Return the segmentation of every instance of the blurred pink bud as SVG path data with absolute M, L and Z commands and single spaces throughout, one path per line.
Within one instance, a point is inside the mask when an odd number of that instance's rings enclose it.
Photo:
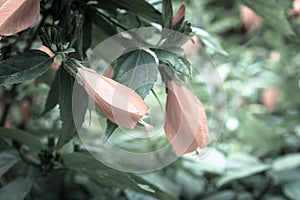
M 300 0 L 294 0 L 293 3 L 293 7 L 290 11 L 289 9 L 289 15 L 292 16 L 300 16 Z
M 172 28 L 174 26 L 185 16 L 186 4 L 183 2 L 176 13 L 172 20 L 171 25 Z
M 293 9 L 299 16 L 300 12 L 300 0 L 294 0 L 293 3 Z
M 32 25 L 38 20 L 40 13 L 40 0 L 0 0 L 0 36 L 9 36 L 26 29 Z
M 186 55 L 188 58 L 192 56 L 192 55 L 196 53 L 202 48 L 201 41 L 199 37 L 195 35 L 195 36 L 192 37 L 192 40 L 187 41 L 183 46 L 181 46 L 184 50 L 186 54 Z
M 258 15 L 251 9 L 246 6 L 242 5 L 240 7 L 240 15 L 241 23 L 245 28 L 248 32 L 254 31 L 260 27 L 261 27 L 262 23 L 262 18 Z
M 78 70 L 81 81 L 82 79 L 83 86 L 85 90 L 89 96 L 95 103 L 95 104 L 105 117 L 122 127 L 130 129 L 133 129 L 138 122 L 144 125 L 147 131 L 151 131 L 152 126 L 143 121 L 143 119 L 149 116 L 148 112 L 148 106 L 138 94 L 133 90 L 111 79 L 101 75 L 87 68 L 79 68 Z
M 280 93 L 280 92 L 279 88 L 275 87 L 272 88 L 264 89 L 261 95 L 261 99 L 263 104 L 267 110 L 272 111 L 276 110 L 276 109 L 278 106 L 278 101 Z
M 167 85 L 168 86 L 168 90 L 166 108 L 165 123 L 164 127 L 167 138 L 170 142 L 176 155 L 179 156 L 189 152 L 196 151 L 198 147 L 203 148 L 210 143 L 209 133 L 207 122 L 205 110 L 203 105 L 199 99 L 189 90 L 185 87 L 174 81 L 169 81 Z
M 47 54 L 51 57 L 54 57 L 54 54 L 49 48 L 43 45 L 38 49 L 40 50 Z M 54 58 L 54 62 L 52 63 L 51 68 L 56 71 L 60 66 L 60 62 L 55 58 Z

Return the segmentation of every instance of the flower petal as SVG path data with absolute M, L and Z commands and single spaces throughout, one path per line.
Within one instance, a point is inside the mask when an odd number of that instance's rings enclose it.
M 40 0 L 0 0 L 0 35 L 5 36 L 9 36 L 26 29 L 36 22 L 38 20 L 40 12 Z
M 183 2 L 180 6 L 180 7 L 173 18 L 172 21 L 171 25 L 172 27 L 176 25 L 185 15 L 186 4 Z
M 208 131 L 206 116 L 204 108 L 202 104 L 193 93 L 183 86 L 179 84 L 174 81 L 170 81 L 168 84 L 168 91 L 166 107 L 166 115 L 165 126 L 164 126 L 167 138 L 171 143 L 176 155 L 179 156 L 189 152 L 195 151 L 198 147 L 202 148 L 209 144 L 210 140 L 209 138 Z
M 83 74 L 83 85 L 88 94 L 102 113 L 110 120 L 115 123 L 121 126 L 126 128 L 133 129 L 137 123 L 137 122 L 141 121 L 144 117 L 148 116 L 147 109 L 148 111 L 148 106 L 143 100 L 136 92 L 129 88 L 109 78 L 100 75 L 86 68 L 83 68 L 79 70 L 82 76 Z

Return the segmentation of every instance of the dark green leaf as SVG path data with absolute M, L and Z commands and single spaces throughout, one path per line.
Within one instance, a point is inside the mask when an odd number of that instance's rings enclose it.
M 240 0 L 241 3 L 247 6 L 252 9 L 259 15 L 264 19 L 264 22 L 277 32 L 287 36 L 288 36 L 294 33 L 285 15 L 285 11 L 286 12 L 284 8 L 278 4 L 276 0 L 267 0 L 269 1 L 261 0 L 254 1 L 252 0 Z
M 59 72 L 59 100 L 60 112 L 60 116 L 62 123 L 62 127 L 60 136 L 57 144 L 57 148 L 61 147 L 68 142 L 75 136 L 76 132 L 76 130 L 73 118 L 72 105 L 72 95 L 74 83 L 74 78 L 63 68 L 61 68 Z
M 28 146 L 31 148 L 35 148 L 39 150 L 45 148 L 45 146 L 35 137 L 29 133 L 16 129 L 10 129 L 0 128 L 0 137 L 3 138 L 8 138 L 20 143 Z
M 20 177 L 14 180 L 0 189 L 0 199 L 11 200 L 24 200 L 31 188 L 32 184 L 32 180 L 33 179 Z
M 117 130 L 118 125 L 112 122 L 108 119 L 107 120 L 107 126 L 105 132 L 104 144 L 106 142 L 115 130 L 116 128 Z
M 149 53 L 143 50 L 136 50 L 123 55 L 118 59 L 114 68 L 114 74 L 113 79 L 131 88 L 137 92 L 143 99 L 147 96 L 152 88 L 154 83 L 156 80 L 158 71 L 157 70 L 157 65 L 153 56 Z
M 14 57 L 0 62 L 0 86 L 6 86 L 14 84 L 21 83 L 31 80 L 41 75 L 46 72 L 53 62 L 53 58 L 51 58 L 45 53 L 41 51 L 37 50 L 30 50 L 22 54 L 20 54 Z
M 181 73 L 191 78 L 192 76 L 192 66 L 189 61 L 182 57 L 180 57 L 176 54 L 170 51 L 160 49 L 156 49 L 154 50 L 153 50 L 156 54 L 160 62 L 160 63 L 169 65 L 169 66 L 174 68 L 177 72 Z
M 162 26 L 163 28 L 167 28 L 167 29 L 171 28 L 171 24 L 173 16 L 173 13 L 172 4 L 171 0 L 163 0 L 162 7 Z
M 107 34 L 111 36 L 117 34 L 117 31 L 115 27 L 102 16 L 101 15 L 97 10 L 90 8 L 87 11 L 87 15 L 88 15 L 90 19 L 92 19 L 95 24 L 96 25 L 102 30 L 107 33 Z
M 13 166 L 20 160 L 19 154 L 14 150 L 8 150 L 0 153 L 0 177 L 4 174 Z
M 83 47 L 84 59 L 86 56 L 86 52 L 89 47 L 90 49 L 90 47 L 92 40 L 92 19 L 90 18 L 88 14 L 87 15 L 86 13 L 84 22 L 83 27 L 83 36 L 82 34 L 83 40 Z
M 76 101 L 73 101 L 72 107 L 73 105 L 73 111 L 77 111 L 75 112 L 73 112 L 74 121 L 76 124 L 76 128 L 79 129 L 80 129 L 82 124 L 84 121 L 85 114 L 88 106 L 88 101 L 89 99 L 87 94 L 84 89 L 79 83 L 75 82 L 74 84 L 74 88 L 76 95 Z
M 59 72 L 57 72 L 51 84 L 50 88 L 46 101 L 45 107 L 43 113 L 44 114 L 48 112 L 54 108 L 58 103 L 59 93 Z
M 111 0 L 117 5 L 121 7 L 119 8 L 123 8 L 129 11 L 150 21 L 150 22 L 154 22 L 160 24 L 161 24 L 161 13 L 158 11 L 150 4 L 144 0 Z

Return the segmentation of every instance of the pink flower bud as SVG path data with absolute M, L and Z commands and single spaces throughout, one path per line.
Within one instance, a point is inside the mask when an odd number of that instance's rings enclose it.
M 196 151 L 198 147 L 203 148 L 209 144 L 210 142 L 209 134 L 205 110 L 203 105 L 199 99 L 189 90 L 185 87 L 174 81 L 170 81 L 167 83 L 168 89 L 166 108 L 165 123 L 164 127 L 167 138 L 170 142 L 176 155 L 179 156 L 189 152 Z
M 175 26 L 185 15 L 186 4 L 183 2 L 173 18 L 171 23 L 171 27 Z
M 261 27 L 262 23 L 262 18 L 253 11 L 253 10 L 246 6 L 242 5 L 240 7 L 240 15 L 241 23 L 245 28 L 248 32 L 254 31 L 260 27 Z
M 38 20 L 40 13 L 40 0 L 0 0 L 0 36 L 9 36 L 26 29 L 32 25 Z
M 149 117 L 148 110 L 148 106 L 138 94 L 133 90 L 111 79 L 101 75 L 87 68 L 78 68 L 79 78 L 82 80 L 83 86 L 85 90 L 89 96 L 95 103 L 95 104 L 105 117 L 122 127 L 130 129 L 133 129 L 138 122 L 144 125 L 147 131 L 151 131 L 151 126 L 143 121 L 143 118 Z
M 278 105 L 278 103 L 280 92 L 279 88 L 275 87 L 270 88 L 264 89 L 261 95 L 261 99 L 263 104 L 268 111 L 273 111 L 277 109 Z

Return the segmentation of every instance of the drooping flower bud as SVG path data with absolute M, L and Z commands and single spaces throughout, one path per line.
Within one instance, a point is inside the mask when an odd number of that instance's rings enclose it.
M 40 0 L 0 0 L 0 36 L 9 36 L 26 29 L 32 25 L 38 20 L 40 13 Z
M 179 156 L 189 152 L 196 151 L 198 147 L 203 148 L 209 144 L 210 142 L 209 134 L 205 110 L 203 105 L 197 97 L 189 90 L 175 81 L 172 80 L 167 83 L 168 90 L 166 108 L 165 123 L 164 127 L 167 138 L 170 142 L 176 155 Z
M 143 121 L 143 118 L 149 117 L 148 110 L 148 106 L 138 94 L 133 90 L 111 79 L 101 75 L 87 68 L 78 68 L 79 76 L 81 80 L 84 88 L 89 96 L 95 103 L 98 108 L 106 118 L 124 128 L 133 129 L 138 122 L 144 125 L 147 131 L 150 131 L 152 127 L 148 124 Z
M 186 4 L 183 2 L 176 13 L 172 20 L 171 24 L 172 28 L 174 26 L 185 16 Z

